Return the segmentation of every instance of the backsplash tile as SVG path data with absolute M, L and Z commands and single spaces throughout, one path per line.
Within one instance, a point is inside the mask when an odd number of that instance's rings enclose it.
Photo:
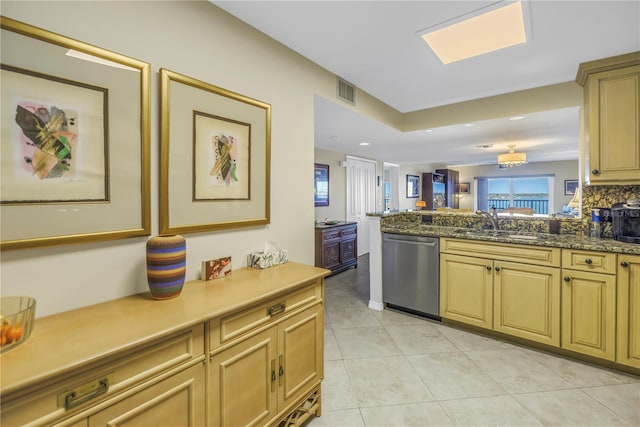
M 583 217 L 589 218 L 591 209 L 604 207 L 609 208 L 615 203 L 624 202 L 629 199 L 633 198 L 640 199 L 640 185 L 597 185 L 593 186 L 583 186 L 582 203 Z

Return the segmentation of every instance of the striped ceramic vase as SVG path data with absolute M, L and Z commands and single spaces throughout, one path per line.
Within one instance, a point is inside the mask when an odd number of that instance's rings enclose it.
M 168 299 L 176 297 L 180 294 L 184 283 L 186 270 L 186 241 L 181 235 L 158 235 L 150 238 L 147 242 L 146 249 L 147 271 L 148 284 L 151 294 L 154 299 Z

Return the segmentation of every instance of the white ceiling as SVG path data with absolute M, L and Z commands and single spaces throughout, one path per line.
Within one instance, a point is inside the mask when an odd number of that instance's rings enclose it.
M 574 80 L 578 66 L 582 62 L 640 50 L 640 0 L 614 1 L 546 1 L 538 0 L 523 2 L 531 38 L 527 43 L 444 66 L 420 37 L 425 29 L 496 3 L 496 1 L 211 1 L 216 5 L 394 108 L 403 113 Z M 516 143 L 516 151 L 526 151 L 530 162 L 574 159 L 578 158 L 578 108 L 572 108 L 528 114 L 523 120 L 496 119 L 465 127 L 463 116 L 459 124 L 435 129 L 430 134 L 419 131 L 402 133 L 360 115 L 334 101 L 316 97 L 315 110 L 315 146 L 322 148 L 395 163 L 439 163 L 447 165 L 494 163 L 497 153 L 506 151 L 509 143 Z M 364 148 L 358 144 L 365 141 L 372 144 Z M 488 144 L 494 146 L 482 149 L 476 146 Z

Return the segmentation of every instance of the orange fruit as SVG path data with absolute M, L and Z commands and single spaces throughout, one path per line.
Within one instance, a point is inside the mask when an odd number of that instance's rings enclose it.
M 7 333 L 7 340 L 10 342 L 16 341 L 20 339 L 23 335 L 23 331 L 22 327 L 18 324 L 16 324 L 16 325 L 10 328 Z

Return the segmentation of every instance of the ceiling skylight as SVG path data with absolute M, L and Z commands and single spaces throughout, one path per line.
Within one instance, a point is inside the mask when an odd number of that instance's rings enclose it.
M 423 38 L 442 62 L 447 64 L 527 42 L 521 2 L 514 2 L 507 5 L 453 24 L 443 27 L 423 35 Z

